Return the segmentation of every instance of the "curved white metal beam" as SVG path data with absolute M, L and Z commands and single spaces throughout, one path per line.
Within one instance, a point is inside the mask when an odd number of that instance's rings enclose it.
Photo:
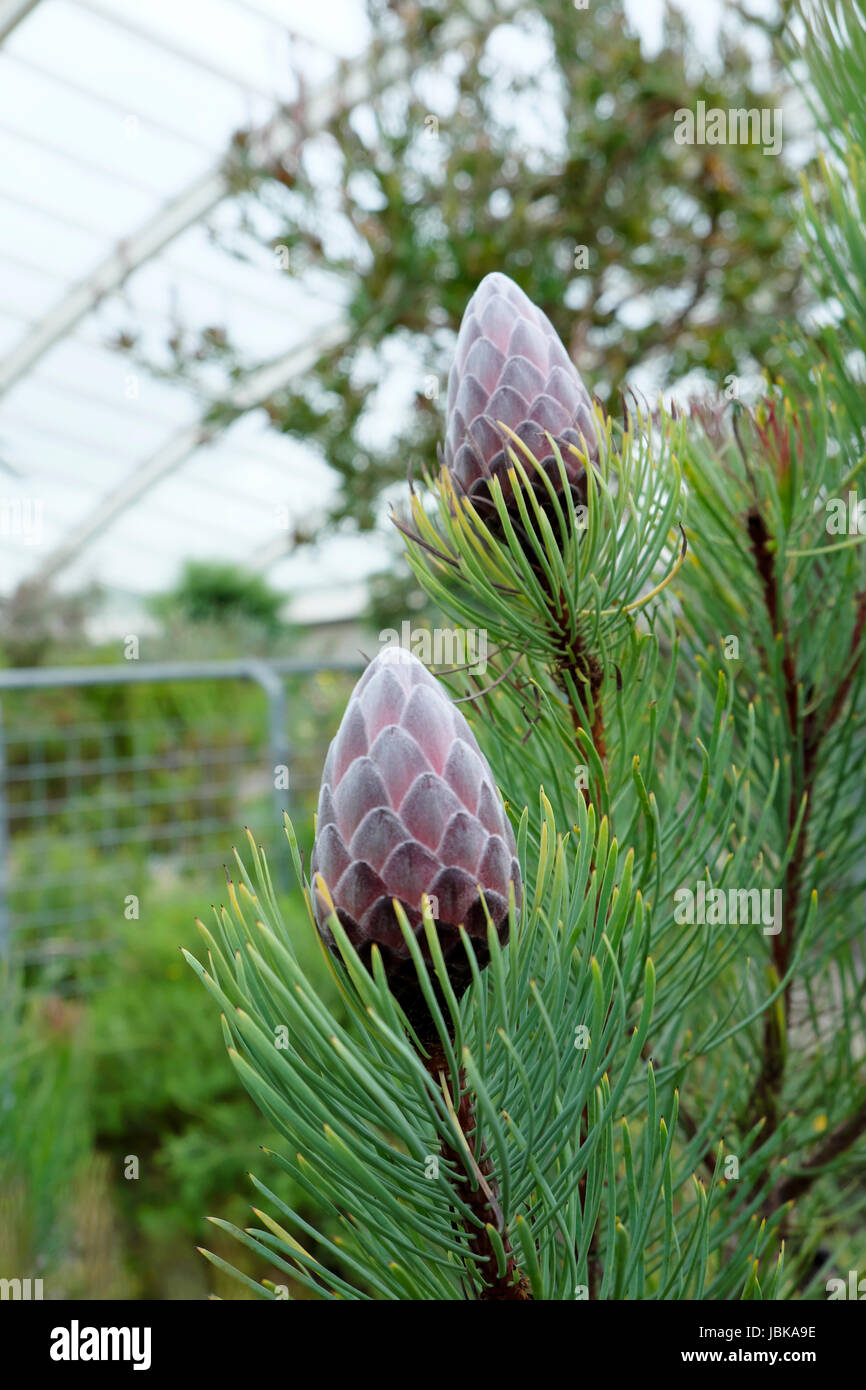
M 0 45 L 4 41 L 32 10 L 36 8 L 40 0 L 0 0 Z
M 167 204 L 133 236 L 119 244 L 95 271 L 59 299 L 54 305 L 20 340 L 0 363 L 0 396 L 7 391 L 62 338 L 108 295 L 118 289 L 135 269 L 156 254 L 199 218 L 207 215 L 226 194 L 227 185 L 224 173 L 211 173 Z
M 24 336 L 0 365 L 0 396 L 102 299 L 120 287 L 131 273 L 191 225 L 203 217 L 232 192 L 229 165 L 225 161 L 171 201 L 132 236 L 121 243 L 93 273 L 62 297 Z M 336 77 L 302 99 L 302 121 L 295 121 L 280 113 L 250 140 L 250 154 L 255 164 L 284 157 L 324 125 L 336 111 L 369 99 L 376 91 L 406 77 L 411 71 L 408 53 L 396 45 L 385 53 L 377 84 L 370 83 L 368 53 L 341 65 Z M 177 468 L 199 447 L 212 441 L 226 427 L 200 422 L 178 432 L 111 491 L 71 530 L 29 578 L 37 582 L 51 579 L 77 556 L 82 549 L 141 496 Z M 352 329 L 342 322 L 333 324 L 277 361 L 255 372 L 228 397 L 227 404 L 241 412 L 252 408 L 312 365 L 323 352 L 345 340 Z M 443 52 L 463 41 L 473 21 L 458 15 L 442 26 L 438 45 Z M 510 3 L 494 10 L 485 0 L 466 0 L 475 22 L 502 23 L 514 7 Z
M 207 215 L 232 192 L 229 165 L 225 161 L 165 205 L 136 232 L 119 243 L 93 272 L 59 299 L 0 362 L 0 395 L 7 391 L 97 304 L 117 289 L 139 267 L 190 226 Z M 250 140 L 249 151 L 254 164 L 279 159 L 298 148 L 303 140 L 320 129 L 337 110 L 369 99 L 374 90 L 369 79 L 369 54 L 340 65 L 337 76 L 302 98 L 303 118 L 301 124 L 280 113 Z M 386 87 L 410 71 L 409 55 L 397 45 L 385 53 L 379 84 Z M 460 15 L 443 25 L 439 41 L 443 52 L 459 43 L 470 29 L 467 20 Z M 505 19 L 508 6 L 500 17 Z

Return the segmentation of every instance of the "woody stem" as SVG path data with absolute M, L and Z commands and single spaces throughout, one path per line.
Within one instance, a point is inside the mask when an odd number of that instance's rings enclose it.
M 465 1140 L 466 1148 L 461 1154 L 447 1138 L 442 1145 L 442 1157 L 458 1172 L 470 1172 L 470 1184 L 462 1186 L 461 1193 L 477 1223 L 464 1221 L 469 1251 L 480 1259 L 472 1261 L 481 1276 L 482 1284 L 477 1296 L 479 1301 L 530 1301 L 532 1296 L 528 1280 L 519 1270 L 505 1230 L 503 1217 L 498 1200 L 499 1193 L 492 1162 L 481 1137 L 472 1095 L 466 1084 L 465 1070 L 461 1068 L 459 1074 L 459 1095 L 451 1097 L 458 1126 Z M 444 1058 L 435 1056 L 427 1062 L 428 1070 L 447 1086 Z M 488 1229 L 490 1225 L 497 1231 L 505 1251 L 505 1266 L 500 1274 L 496 1251 Z

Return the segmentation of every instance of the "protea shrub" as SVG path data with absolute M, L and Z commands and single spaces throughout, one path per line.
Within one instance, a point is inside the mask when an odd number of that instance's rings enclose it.
M 474 954 L 482 964 L 508 929 L 507 903 L 522 897 L 511 831 L 488 768 L 460 712 L 420 662 L 392 647 L 359 680 L 326 761 L 313 863 L 317 931 L 383 966 L 423 1045 L 421 1057 L 362 1009 L 340 1012 L 301 959 L 308 923 L 286 915 L 256 840 L 204 934 L 206 962 L 187 956 L 218 1006 L 232 1064 L 281 1141 L 279 1194 L 256 1178 L 255 1227 L 215 1221 L 245 1246 L 240 1283 L 269 1297 L 381 1300 L 588 1301 L 584 1342 L 601 1349 L 606 1329 L 591 1303 L 650 1304 L 655 1334 L 661 1301 L 748 1301 L 750 1320 L 788 1321 L 778 1308 L 854 1295 L 863 1240 L 866 1109 L 862 788 L 866 746 L 866 549 L 827 524 L 834 502 L 849 512 L 866 430 L 860 361 L 865 344 L 866 236 L 857 198 L 866 186 L 866 126 L 849 99 L 866 85 L 862 28 L 838 23 L 840 7 L 811 7 L 801 47 L 816 90 L 833 94 L 822 136 L 842 156 L 811 173 L 799 218 L 825 298 L 842 305 L 816 335 L 794 314 L 767 403 L 726 426 L 719 403 L 676 420 L 665 409 L 620 431 L 597 419 L 598 460 L 562 449 L 561 527 L 533 526 L 533 496 L 513 490 L 546 583 L 529 581 L 501 514 L 507 544 L 486 545 L 456 495 L 480 498 L 507 469 L 501 418 L 540 461 L 525 473 L 550 486 L 550 440 L 589 439 L 587 401 L 546 322 L 502 275 L 485 280 L 467 310 L 452 378 L 446 456 L 455 484 L 413 499 L 412 573 L 448 622 L 486 631 L 496 672 L 476 697 L 496 743 L 493 764 L 526 819 L 520 845 L 533 903 L 487 990 L 467 989 Z M 431 896 L 445 961 L 430 944 L 447 1000 L 463 995 L 453 1052 L 440 1060 L 417 974 L 433 934 L 423 895 Z M 568 488 L 593 492 L 596 467 L 601 505 L 575 551 Z M 773 931 L 762 911 L 765 890 L 783 897 Z M 286 825 L 295 876 L 304 880 L 302 846 Z M 361 997 L 389 1002 L 353 972 Z M 746 657 L 730 667 L 732 632 Z
M 459 494 L 467 496 L 484 520 L 497 529 L 490 487 L 493 478 L 499 479 L 507 505 L 513 503 L 509 451 L 516 446 L 502 425 L 513 431 L 533 457 L 539 469 L 535 473 L 520 449 L 516 450 L 541 501 L 548 495 L 540 471 L 544 472 L 558 491 L 562 485 L 558 463 L 548 435 L 556 441 L 575 503 L 586 503 L 586 477 L 584 459 L 597 457 L 597 441 L 590 396 L 550 320 L 505 273 L 489 273 L 478 285 L 464 312 L 449 377 L 446 412 L 446 432 L 442 459 Z
M 337 948 L 327 920 L 333 909 L 362 960 L 369 964 L 373 945 L 379 947 L 392 990 L 425 1046 L 437 1035 L 393 903 L 399 901 L 429 963 L 430 956 L 422 921 L 422 898 L 429 897 L 450 981 L 458 1000 L 471 981 L 471 966 L 458 929 L 464 926 L 480 968 L 488 963 L 487 915 L 504 943 L 509 931 L 509 885 L 513 885 L 517 907 L 523 897 L 514 835 L 489 767 L 465 718 L 421 661 L 400 647 L 387 647 L 370 663 L 353 691 L 325 761 L 311 866 L 317 924 L 327 946 Z

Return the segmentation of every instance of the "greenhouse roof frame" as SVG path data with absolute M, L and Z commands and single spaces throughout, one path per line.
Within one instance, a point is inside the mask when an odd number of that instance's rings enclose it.
M 53 499 L 57 469 L 47 472 L 45 436 L 62 448 L 75 448 L 74 411 L 61 410 L 63 430 L 51 429 L 57 406 L 46 408 L 36 389 L 48 391 L 53 382 L 85 382 L 80 407 L 118 410 L 118 398 L 99 391 L 97 374 L 77 375 L 66 366 L 65 351 L 99 353 L 101 374 L 110 373 L 104 359 L 112 344 L 92 333 L 99 325 L 95 315 L 124 308 L 117 296 L 138 285 L 150 264 L 162 275 L 184 271 L 165 257 L 233 195 L 237 168 L 225 135 L 205 172 L 198 172 L 161 199 L 132 228 L 117 235 L 107 229 L 109 240 L 103 254 L 66 283 L 55 261 L 28 254 L 21 258 L 13 244 L 7 259 L 10 269 L 37 280 L 41 310 L 35 315 L 12 308 L 5 313 L 19 329 L 0 343 L 0 398 L 11 406 L 13 441 L 18 430 L 24 430 L 25 465 L 21 467 L 5 447 L 0 448 L 0 463 L 7 463 L 7 473 L 33 492 L 41 476 Z M 112 115 L 113 123 L 124 109 L 127 91 L 91 90 L 84 71 L 70 77 L 65 64 L 50 61 L 41 45 L 22 43 L 36 17 L 44 33 L 48 16 L 64 11 L 64 24 L 94 23 L 191 67 L 195 64 L 215 82 L 260 99 L 271 97 L 270 109 L 254 121 L 234 124 L 254 133 L 246 138 L 247 157 L 253 167 L 297 158 L 304 142 L 323 130 L 337 112 L 366 101 L 377 91 L 409 75 L 407 53 L 397 45 L 381 54 L 378 87 L 371 86 L 367 45 L 344 59 L 316 40 L 300 39 L 325 54 L 331 69 L 323 79 L 299 85 L 301 96 L 293 105 L 270 94 L 267 83 L 234 74 L 234 51 L 214 57 L 200 53 L 184 37 L 150 28 L 152 14 L 129 11 L 130 0 L 114 0 L 118 8 L 110 8 L 101 0 L 0 0 L 0 44 L 13 36 L 13 49 L 0 47 L 0 60 L 22 70 L 21 81 L 43 82 Z M 182 466 L 196 465 L 199 450 L 224 436 L 240 462 L 246 459 L 245 444 L 233 444 L 237 415 L 253 410 L 347 336 L 347 323 L 334 320 L 333 310 L 323 317 L 321 291 L 315 303 L 317 319 L 303 327 L 298 341 L 268 353 L 270 364 L 253 372 L 228 394 L 217 393 L 226 409 L 214 414 L 207 399 L 147 448 L 130 457 L 122 473 L 112 445 L 117 432 L 99 424 L 107 442 L 98 466 L 85 434 L 80 437 L 87 468 L 69 474 L 70 505 L 58 498 L 56 512 L 62 520 L 41 556 L 19 545 L 17 567 L 11 570 L 6 585 L 49 581 L 71 568 L 75 579 L 88 554 L 98 569 L 99 555 L 90 548 L 147 493 L 156 490 L 173 504 L 160 512 L 158 504 L 148 514 L 157 528 L 161 518 L 182 515 L 185 507 L 164 490 L 173 475 L 195 480 Z M 15 154 L 23 146 L 45 158 L 63 160 L 74 169 L 78 150 L 64 147 L 64 128 L 22 128 L 15 106 L 7 123 L 0 112 L 0 140 L 12 140 Z M 263 439 L 250 454 L 260 474 L 258 515 L 266 498 L 269 513 L 286 468 Z M 216 299 L 229 295 L 276 317 L 280 302 L 269 286 L 256 298 L 246 286 L 236 294 L 220 273 L 209 278 L 206 267 L 183 272 L 212 285 Z M 184 140 L 188 166 L 195 150 L 207 147 L 192 124 L 170 120 L 159 104 L 151 123 L 154 138 Z M 265 567 L 279 563 L 287 547 L 271 530 L 265 538 L 254 535 L 235 557 L 246 564 L 252 556 Z M 53 217 L 61 238 L 95 239 L 99 218 L 69 217 L 69 199 Z M 0 185 L 0 196 L 24 217 L 48 220 L 41 184 L 34 199 L 27 190 L 9 196 Z M 280 17 L 246 0 L 220 0 L 258 23 L 297 40 Z M 129 197 L 146 204 L 149 185 L 130 158 L 118 176 Z M 443 51 L 463 41 L 471 23 L 461 16 L 444 24 L 436 40 Z M 99 158 L 81 159 L 82 175 L 105 181 L 113 176 L 104 150 L 92 142 L 81 149 L 99 149 Z M 141 412 L 142 430 L 173 413 Z M 41 364 L 60 353 L 64 369 L 42 373 Z M 150 325 L 152 296 L 138 312 L 140 323 Z M 17 412 L 15 406 L 37 394 L 36 407 Z M 163 554 L 159 545 L 148 550 L 146 537 L 135 537 L 148 554 Z M 491 6 L 478 0 L 479 15 L 492 19 Z M 94 490 L 95 476 L 105 472 L 106 481 Z M 306 508 L 308 513 L 321 505 L 321 497 Z M 215 497 L 220 496 L 219 477 L 213 482 Z M 304 321 L 289 308 L 292 323 Z M 231 478 L 239 471 L 225 462 Z M 82 507 L 80 493 L 91 493 Z M 305 490 L 294 489 L 296 503 Z

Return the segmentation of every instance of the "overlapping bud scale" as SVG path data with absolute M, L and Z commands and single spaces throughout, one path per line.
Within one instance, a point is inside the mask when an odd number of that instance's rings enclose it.
M 472 977 L 458 927 L 464 924 L 480 966 L 487 964 L 486 920 L 479 893 L 479 884 L 501 940 L 507 939 L 509 882 L 513 882 L 518 905 L 521 898 L 521 881 L 513 832 L 494 784 L 491 771 L 464 717 L 423 664 L 409 652 L 391 646 L 370 663 L 351 696 L 324 767 L 312 864 L 315 910 L 321 933 L 328 946 L 335 946 L 327 921 L 330 908 L 319 874 L 349 939 L 366 961 L 374 942 L 380 948 L 391 986 L 413 1022 L 427 1014 L 418 997 L 417 975 L 391 901 L 399 899 L 429 961 L 422 925 L 422 894 L 430 897 L 451 983 L 459 998 Z
M 476 502 L 489 503 L 489 480 L 498 476 L 507 502 L 509 497 L 507 448 L 515 446 L 499 426 L 499 421 L 516 433 L 558 488 L 560 484 L 558 466 L 545 432 L 553 436 L 559 446 L 569 484 L 585 499 L 585 469 L 568 447 L 573 445 L 593 458 L 597 447 L 590 396 L 549 319 L 507 275 L 492 272 L 482 280 L 465 309 L 449 377 L 443 459 L 459 490 Z

